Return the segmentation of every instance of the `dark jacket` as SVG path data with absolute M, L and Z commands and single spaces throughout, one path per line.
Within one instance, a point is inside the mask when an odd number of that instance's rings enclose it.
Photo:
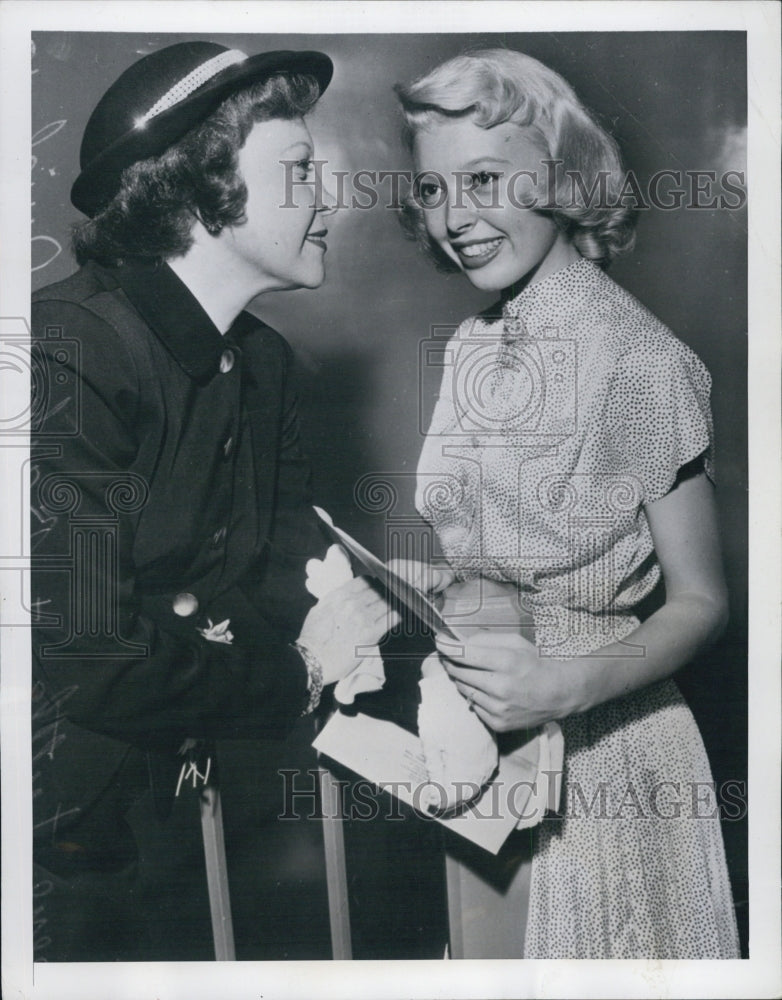
M 309 468 L 300 450 L 295 403 L 290 385 L 291 350 L 279 335 L 245 312 L 222 337 L 195 299 L 168 267 L 128 266 L 110 270 L 90 263 L 70 278 L 34 294 L 32 316 L 36 356 L 31 493 L 33 648 L 33 757 L 36 832 L 47 840 L 85 818 L 136 749 L 172 755 L 185 738 L 247 738 L 283 735 L 307 705 L 306 670 L 292 643 L 312 602 L 304 586 L 304 562 L 327 548 L 309 504 Z M 200 630 L 230 618 L 231 644 L 206 640 Z

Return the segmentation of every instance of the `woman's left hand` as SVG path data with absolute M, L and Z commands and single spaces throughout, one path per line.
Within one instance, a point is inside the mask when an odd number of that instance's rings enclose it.
M 537 727 L 547 722 L 565 717 L 571 710 L 567 697 L 566 674 L 560 661 L 540 658 L 538 648 L 519 634 L 481 631 L 457 643 L 443 636 L 437 636 L 437 645 L 446 669 L 465 698 L 471 703 L 476 714 L 494 731 L 503 732 Z

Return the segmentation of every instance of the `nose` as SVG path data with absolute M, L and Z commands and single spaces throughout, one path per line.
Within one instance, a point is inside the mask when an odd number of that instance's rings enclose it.
M 316 185 L 315 194 L 315 210 L 321 215 L 326 216 L 330 216 L 334 214 L 339 206 L 337 199 L 325 182 L 322 175 Z
M 456 236 L 467 231 L 475 224 L 476 216 L 474 207 L 457 184 L 454 190 L 450 192 L 446 205 L 445 223 L 450 236 Z

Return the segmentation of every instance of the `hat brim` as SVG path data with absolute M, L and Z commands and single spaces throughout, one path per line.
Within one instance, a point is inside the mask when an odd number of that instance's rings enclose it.
M 233 93 L 284 71 L 309 75 L 315 79 L 322 94 L 330 83 L 333 73 L 332 60 L 323 53 L 314 51 L 275 51 L 255 55 L 224 70 L 192 94 L 148 121 L 143 126 L 131 128 L 82 169 L 71 189 L 71 204 L 91 218 L 116 195 L 122 170 L 136 162 L 160 155 L 213 112 Z M 145 109 L 139 109 L 140 116 Z

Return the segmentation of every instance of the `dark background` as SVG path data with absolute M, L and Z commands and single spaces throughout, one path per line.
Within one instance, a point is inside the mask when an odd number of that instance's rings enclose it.
M 298 355 L 303 429 L 313 459 L 317 500 L 340 524 L 382 553 L 392 527 L 413 520 L 414 473 L 438 378 L 419 363 L 419 349 L 436 328 L 447 329 L 491 301 L 461 277 L 438 274 L 401 234 L 385 183 L 374 210 L 345 209 L 329 221 L 328 279 L 320 290 L 263 296 L 251 308 L 288 338 Z M 311 121 L 318 156 L 340 170 L 391 170 L 411 167 L 399 141 L 399 118 L 391 85 L 412 79 L 457 52 L 484 46 L 508 46 L 535 56 L 562 74 L 620 144 L 626 161 L 642 183 L 659 170 L 745 170 L 746 59 L 744 34 L 728 32 L 585 33 L 390 35 L 218 35 L 214 39 L 252 54 L 269 48 L 323 49 L 335 60 L 335 78 Z M 717 781 L 746 781 L 747 464 L 746 334 L 747 231 L 744 211 L 681 208 L 640 212 L 636 250 L 609 272 L 698 353 L 713 375 L 719 504 L 732 609 L 729 631 L 717 647 L 678 677 L 703 732 Z M 303 726 L 286 747 L 223 746 L 224 803 L 240 958 L 328 957 L 328 937 L 318 822 L 273 823 L 283 796 L 275 766 L 312 766 L 308 729 Z M 80 217 L 69 201 L 69 188 L 78 171 L 78 146 L 89 113 L 108 85 L 142 53 L 202 35 L 35 33 L 33 54 L 32 279 L 34 289 L 70 274 L 69 227 Z M 426 912 L 415 845 L 425 836 L 412 821 L 393 830 L 398 859 L 389 856 L 386 832 L 369 834 L 354 847 L 353 868 L 356 957 L 437 957 L 441 930 L 435 885 Z M 167 829 L 161 830 L 142 803 L 135 820 L 146 858 L 177 840 L 181 882 L 165 888 L 150 860 L 149 889 L 161 930 L 162 958 L 203 958 L 210 939 L 204 889 L 193 885 L 189 866 L 199 851 L 194 803 L 182 802 Z M 740 925 L 746 938 L 746 821 L 723 824 Z M 378 510 L 356 486 L 369 473 L 392 484 L 394 501 Z M 400 919 L 411 898 L 419 920 Z

